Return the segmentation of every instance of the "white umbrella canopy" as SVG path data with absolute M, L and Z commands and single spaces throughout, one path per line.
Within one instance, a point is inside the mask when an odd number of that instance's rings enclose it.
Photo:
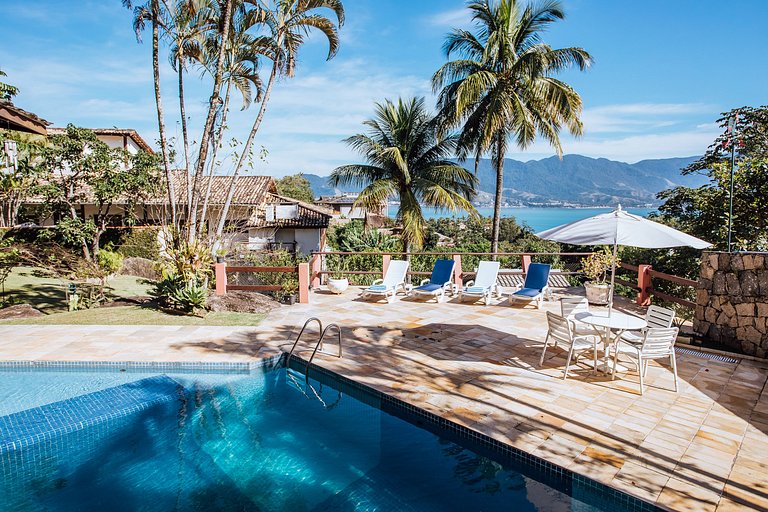
M 624 211 L 619 204 L 616 210 L 552 228 L 535 234 L 538 238 L 577 245 L 613 245 L 614 263 L 619 245 L 646 248 L 666 248 L 687 246 L 699 249 L 710 247 L 710 243 L 664 225 Z M 611 292 L 609 306 L 609 315 L 612 308 L 615 277 L 615 262 L 611 274 Z
M 647 248 L 666 248 L 688 246 L 699 249 L 703 249 L 712 246 L 707 242 L 667 226 L 624 211 L 620 205 L 616 210 L 559 226 L 537 233 L 537 237 L 548 240 L 577 245 L 620 245 Z

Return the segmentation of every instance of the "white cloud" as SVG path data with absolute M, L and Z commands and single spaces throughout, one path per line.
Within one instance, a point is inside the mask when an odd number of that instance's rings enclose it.
M 429 24 L 434 26 L 451 28 L 457 26 L 467 26 L 471 21 L 471 12 L 466 8 L 460 8 L 439 12 L 427 17 L 427 21 Z
M 713 107 L 704 104 L 694 103 L 631 103 L 627 104 L 616 104 L 585 108 L 582 117 L 585 133 L 614 133 L 641 132 L 671 126 L 685 122 L 690 116 L 712 111 Z

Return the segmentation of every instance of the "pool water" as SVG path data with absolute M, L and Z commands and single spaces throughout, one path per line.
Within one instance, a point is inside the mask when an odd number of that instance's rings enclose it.
M 15 403 L 37 407 L 0 416 L 0 493 L 3 511 L 311 511 L 578 510 L 617 510 L 585 495 L 575 498 L 530 476 L 530 471 L 455 443 L 448 434 L 438 435 L 381 409 L 379 397 L 323 379 L 324 384 L 284 368 L 250 374 L 224 375 L 114 373 L 44 372 L 3 372 L 3 382 L 46 381 L 45 387 L 54 387 L 59 378 L 70 397 L 51 403 L 41 399 L 40 387 L 26 386 L 34 399 L 21 399 L 17 389 Z M 14 435 L 28 440 L 13 443 Z

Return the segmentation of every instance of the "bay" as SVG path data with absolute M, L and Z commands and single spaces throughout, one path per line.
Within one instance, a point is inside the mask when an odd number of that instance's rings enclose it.
M 514 217 L 518 223 L 525 224 L 536 232 L 603 213 L 611 212 L 613 208 L 573 208 L 551 207 L 524 207 L 520 208 L 501 208 L 501 217 Z M 423 210 L 425 218 L 429 219 L 436 218 L 463 218 L 467 215 L 456 215 L 440 210 L 425 207 Z M 624 208 L 630 213 L 644 217 L 656 210 L 652 208 L 631 208 Z M 479 214 L 485 217 L 492 217 L 494 208 L 489 207 L 477 207 Z M 394 219 L 397 211 L 398 205 L 388 205 L 388 215 Z

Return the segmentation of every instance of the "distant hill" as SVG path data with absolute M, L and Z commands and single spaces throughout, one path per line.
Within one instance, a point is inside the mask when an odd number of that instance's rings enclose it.
M 562 160 L 556 157 L 526 162 L 506 158 L 504 168 L 504 199 L 510 204 L 540 205 L 544 204 L 601 205 L 611 205 L 619 203 L 626 206 L 636 206 L 648 204 L 658 204 L 656 193 L 678 185 L 697 187 L 707 182 L 707 178 L 697 175 L 682 176 L 679 171 L 699 157 L 691 157 L 645 160 L 632 164 L 601 158 L 597 159 L 578 155 L 565 155 Z M 478 168 L 479 191 L 476 203 L 483 205 L 492 204 L 495 184 L 495 172 L 489 159 L 482 159 Z M 327 185 L 327 178 L 311 174 L 305 174 L 316 195 L 332 195 L 339 192 L 353 192 L 357 190 L 335 190 Z M 468 161 L 466 166 L 471 169 L 474 165 Z

